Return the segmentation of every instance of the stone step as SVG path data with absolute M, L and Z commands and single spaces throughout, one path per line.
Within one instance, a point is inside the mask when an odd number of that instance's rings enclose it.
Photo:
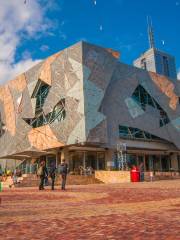
M 180 176 L 153 176 L 153 180 L 155 181 L 162 180 L 167 180 L 180 179 Z M 150 176 L 145 176 L 145 181 L 150 181 L 151 180 Z
M 92 184 L 96 184 L 103 183 L 97 179 L 93 176 L 86 176 L 72 175 L 68 175 L 67 178 L 67 185 L 83 185 Z M 23 178 L 23 179 L 20 183 L 15 186 L 17 187 L 25 187 L 38 186 L 40 181 L 38 177 L 36 176 L 30 176 Z M 55 185 L 59 185 L 61 182 L 61 177 L 59 176 L 57 176 L 55 181 Z M 49 177 L 48 181 L 50 185 L 51 183 L 51 179 Z

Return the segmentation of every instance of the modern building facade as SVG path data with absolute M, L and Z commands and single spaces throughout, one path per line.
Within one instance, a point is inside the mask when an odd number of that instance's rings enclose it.
M 146 69 L 144 70 L 150 71 L 166 76 L 170 78 L 175 79 L 177 78 L 177 74 L 176 67 L 175 58 L 169 54 L 166 53 L 155 48 L 151 48 L 144 53 L 137 59 L 133 62 L 133 65 L 139 68 Z
M 167 77 L 128 65 L 120 62 L 118 52 L 83 42 L 80 42 L 48 58 L 0 88 L 0 158 L 22 160 L 25 168 L 33 168 L 33 164 L 39 159 L 45 158 L 48 164 L 55 160 L 57 165 L 64 158 L 68 160 L 71 171 L 78 172 L 79 166 L 87 167 L 91 166 L 94 170 L 99 170 L 119 168 L 119 161 L 125 159 L 129 166 L 143 164 L 146 171 L 152 170 L 163 171 L 180 170 L 180 107 L 179 103 L 180 89 L 180 83 Z
M 147 17 L 148 25 L 148 31 L 149 45 L 149 49 L 145 52 L 138 58 L 133 62 L 133 65 L 136 67 L 144 69 L 148 71 L 151 71 L 170 78 L 175 79 L 177 78 L 177 74 L 176 67 L 175 58 L 169 54 L 160 50 L 159 50 L 155 47 L 154 32 L 152 24 L 152 21 L 150 17 Z

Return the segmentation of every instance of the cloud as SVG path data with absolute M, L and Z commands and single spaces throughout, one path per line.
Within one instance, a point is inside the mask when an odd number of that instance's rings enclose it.
M 34 38 L 38 36 L 42 36 L 42 34 L 49 30 L 52 25 L 50 21 L 46 16 L 47 9 L 40 4 L 40 1 L 34 0 L 28 1 L 25 5 L 23 0 L 1 0 L 0 7 L 0 69 L 0 84 L 1 84 L 12 78 L 31 67 L 35 64 L 41 60 L 32 60 L 31 55 L 27 50 L 22 56 L 22 60 L 18 62 L 15 61 L 16 54 L 19 46 L 25 40 Z
M 17 76 L 25 71 L 26 71 L 34 65 L 40 62 L 42 60 L 33 60 L 30 58 L 28 59 L 19 61 L 18 63 L 14 64 L 0 63 L 0 73 L 1 83 L 7 82 L 6 81 L 6 80 L 10 80 Z

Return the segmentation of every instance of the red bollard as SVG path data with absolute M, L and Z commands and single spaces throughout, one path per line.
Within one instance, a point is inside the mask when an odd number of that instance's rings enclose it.
M 138 168 L 134 166 L 131 170 L 130 172 L 131 176 L 131 182 L 140 182 L 140 172 Z

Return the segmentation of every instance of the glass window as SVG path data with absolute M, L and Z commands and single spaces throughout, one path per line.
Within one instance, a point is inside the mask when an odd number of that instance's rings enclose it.
M 161 158 L 162 170 L 165 171 L 169 171 L 170 167 L 170 161 L 169 156 L 164 155 L 163 154 Z
M 126 157 L 128 166 L 130 169 L 133 165 L 137 166 L 137 156 L 132 154 L 127 154 Z
M 154 160 L 154 165 L 153 163 L 154 167 L 154 170 L 159 171 L 161 170 L 161 164 L 160 155 L 154 155 L 153 162 Z
M 69 167 L 71 171 L 73 171 L 78 174 L 80 173 L 79 170 L 80 172 L 80 168 L 78 167 L 82 166 L 80 167 L 84 167 L 83 162 L 84 156 L 84 152 L 74 152 L 72 153 L 71 154 L 71 160 L 69 162 Z
M 141 61 L 141 68 L 146 70 L 147 68 L 146 59 L 144 57 Z
M 97 162 L 98 160 L 98 169 L 101 170 L 105 170 L 105 154 L 103 151 L 102 153 L 98 153 L 97 155 L 98 159 Z
M 97 169 L 97 152 L 86 152 L 86 167 L 92 167 L 94 170 Z
M 129 127 L 120 125 L 119 128 L 119 137 L 122 138 L 120 137 L 125 138 L 123 137 L 128 138 L 142 139 L 153 140 L 162 140 L 162 139 L 145 131 L 141 130 L 141 129 Z
M 129 127 L 131 134 L 132 137 L 137 138 L 145 138 L 144 135 L 143 131 L 139 130 L 141 129 Z
M 53 122 L 59 122 L 64 120 L 66 115 L 65 106 L 65 99 L 61 99 L 56 105 L 53 109 L 52 111 L 45 115 L 43 111 L 43 106 L 46 99 L 48 95 L 50 87 L 49 85 L 39 80 L 32 95 L 32 98 L 36 98 L 36 104 L 35 117 L 33 118 L 24 119 L 24 121 L 30 125 L 34 128 L 36 128 L 47 124 L 51 124 Z
M 41 110 L 44 104 L 45 100 L 47 97 L 50 87 L 49 85 L 40 80 L 39 79 L 32 95 L 32 98 L 36 98 L 36 111 L 39 111 L 40 108 Z
M 164 75 L 169 76 L 169 67 L 168 58 L 165 56 L 163 56 L 163 63 Z
M 160 119 L 159 121 L 160 127 L 161 127 L 169 123 L 170 121 L 167 115 L 167 114 L 160 106 L 155 100 L 153 97 L 151 97 L 149 93 L 140 85 L 139 84 L 132 95 L 132 98 L 141 106 L 144 111 L 146 110 L 146 106 L 148 105 L 159 110 L 159 115 Z
M 126 136 L 124 137 L 129 136 L 130 136 L 130 134 L 128 130 L 128 127 L 124 126 L 120 126 L 119 128 L 119 132 L 120 136 Z

